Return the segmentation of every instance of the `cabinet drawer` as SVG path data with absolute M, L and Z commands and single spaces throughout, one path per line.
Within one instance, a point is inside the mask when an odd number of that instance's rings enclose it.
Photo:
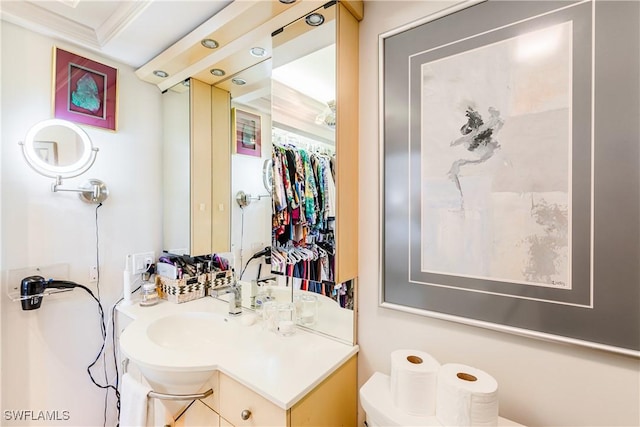
M 221 372 L 219 377 L 220 397 L 220 415 L 237 427 L 247 426 L 262 427 L 276 427 L 274 426 L 286 427 L 287 423 L 287 412 L 273 404 L 266 399 L 222 373 Z M 249 419 L 243 420 L 243 411 L 250 411 Z

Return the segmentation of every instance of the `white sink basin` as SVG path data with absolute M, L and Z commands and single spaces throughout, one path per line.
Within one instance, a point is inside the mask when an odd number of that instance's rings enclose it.
M 200 348 L 204 345 L 215 342 L 219 338 L 220 329 L 225 329 L 227 318 L 217 313 L 191 312 L 169 315 L 158 319 L 150 323 L 146 331 L 149 339 L 154 343 L 164 348 L 190 350 Z
M 192 311 L 194 312 L 171 312 L 136 320 L 124 330 L 120 337 L 120 347 L 123 352 L 136 366 L 155 392 L 177 394 L 191 394 L 204 391 L 206 382 L 217 368 L 216 364 L 217 354 L 220 350 L 221 344 L 228 340 L 232 333 L 232 328 L 227 315 L 223 312 Z

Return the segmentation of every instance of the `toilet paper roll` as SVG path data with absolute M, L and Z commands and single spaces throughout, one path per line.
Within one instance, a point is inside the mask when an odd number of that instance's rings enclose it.
M 460 364 L 445 364 L 440 369 L 437 382 L 436 417 L 441 424 L 452 427 L 473 426 L 497 426 L 498 420 L 498 385 L 496 380 L 484 371 L 468 366 Z
M 390 390 L 394 405 L 401 410 L 410 415 L 419 416 L 431 416 L 435 414 L 436 394 L 437 377 L 440 366 L 437 360 L 427 353 L 415 350 L 397 350 L 391 353 L 391 365 Z

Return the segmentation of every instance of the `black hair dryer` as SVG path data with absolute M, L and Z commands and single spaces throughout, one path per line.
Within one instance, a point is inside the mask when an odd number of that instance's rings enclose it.
M 42 302 L 43 294 L 46 288 L 47 281 L 42 276 L 30 276 L 22 279 L 20 291 L 21 291 L 21 304 L 23 310 L 31 310 L 40 308 Z
M 21 302 L 23 310 L 31 310 L 40 308 L 45 291 L 47 288 L 70 289 L 80 286 L 75 283 L 63 280 L 47 280 L 40 276 L 30 276 L 23 279 L 21 283 Z

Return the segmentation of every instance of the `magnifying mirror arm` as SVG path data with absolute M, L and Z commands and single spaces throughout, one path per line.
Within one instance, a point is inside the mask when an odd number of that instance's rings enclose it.
M 241 190 L 236 194 L 236 201 L 241 208 L 243 208 L 247 206 L 252 202 L 250 201 L 259 201 L 263 198 L 270 198 L 271 196 L 270 194 L 254 196 Z
M 51 185 L 52 192 L 66 191 L 69 192 L 77 192 L 82 200 L 88 203 L 98 204 L 103 202 L 109 196 L 109 191 L 104 182 L 96 179 L 91 179 L 85 183 L 83 187 L 75 189 L 73 188 L 62 188 L 62 177 L 57 176 L 55 182 Z

